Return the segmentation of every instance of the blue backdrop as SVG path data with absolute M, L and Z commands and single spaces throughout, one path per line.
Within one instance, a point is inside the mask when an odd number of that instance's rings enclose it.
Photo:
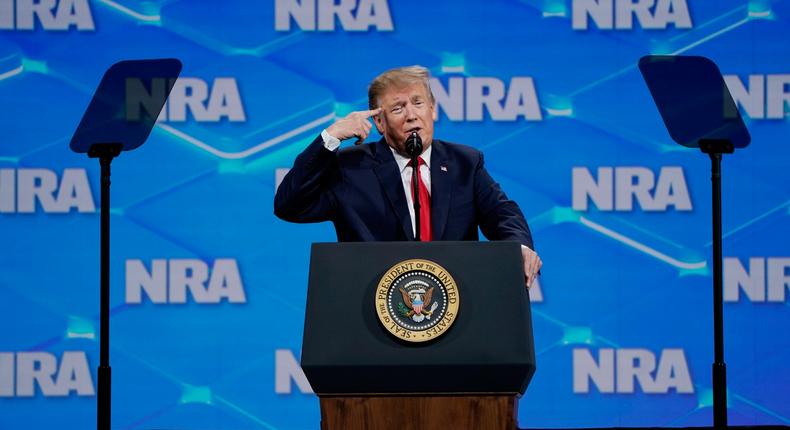
M 104 70 L 120 58 L 178 57 L 185 67 L 163 114 L 145 146 L 114 161 L 112 195 L 112 304 L 113 428 L 123 429 L 316 429 L 319 421 L 318 403 L 299 368 L 310 243 L 335 240 L 331 224 L 293 225 L 274 218 L 272 202 L 277 183 L 300 150 L 338 116 L 366 107 L 366 84 L 383 69 L 420 63 L 431 70 L 440 113 L 436 136 L 483 149 L 490 172 L 526 213 L 545 266 L 539 284 L 531 290 L 538 370 L 518 409 L 521 427 L 668 426 L 711 424 L 712 327 L 709 159 L 672 143 L 635 64 L 648 53 L 704 55 L 718 63 L 751 131 L 753 144 L 724 160 L 725 347 L 731 424 L 789 424 L 790 328 L 790 186 L 787 179 L 790 102 L 790 0 L 497 0 L 493 1 L 301 0 L 200 2 L 185 0 L 0 0 L 0 429 L 93 428 L 98 357 L 98 163 L 68 151 L 68 142 Z

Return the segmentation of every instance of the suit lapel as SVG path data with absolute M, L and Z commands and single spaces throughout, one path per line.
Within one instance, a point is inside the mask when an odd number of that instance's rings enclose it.
M 406 237 L 413 241 L 414 238 L 409 211 L 403 188 L 401 176 L 396 162 L 389 147 L 383 139 L 382 139 L 374 145 L 375 151 L 374 157 L 377 163 L 374 167 L 374 172 L 394 212 L 398 218 L 400 224 Z
M 430 168 L 431 172 L 431 208 L 432 228 L 434 240 L 442 240 L 445 228 L 448 220 L 449 210 L 454 189 L 454 185 L 458 182 L 453 180 L 456 173 L 452 165 L 445 147 L 440 141 L 434 140 L 432 144 L 431 164 Z

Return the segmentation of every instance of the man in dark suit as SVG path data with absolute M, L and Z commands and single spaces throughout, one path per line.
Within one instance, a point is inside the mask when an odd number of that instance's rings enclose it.
M 283 180 L 275 197 L 275 214 L 282 219 L 293 222 L 318 222 L 332 220 L 339 241 L 390 241 L 413 240 L 416 236 L 411 164 L 404 144 L 412 133 L 418 134 L 424 144 L 419 163 L 418 196 L 421 240 L 478 240 L 478 226 L 489 240 L 515 240 L 521 242 L 527 286 L 531 285 L 542 263 L 536 253 L 527 223 L 517 204 L 508 198 L 485 169 L 481 152 L 473 148 L 433 139 L 433 126 L 437 116 L 434 98 L 430 90 L 428 69 L 418 66 L 389 70 L 375 78 L 369 89 L 369 110 L 353 112 L 325 129 L 296 159 L 293 167 Z M 372 129 L 370 117 L 383 137 L 378 143 L 361 145 Z M 338 151 L 340 141 L 356 137 L 357 146 Z

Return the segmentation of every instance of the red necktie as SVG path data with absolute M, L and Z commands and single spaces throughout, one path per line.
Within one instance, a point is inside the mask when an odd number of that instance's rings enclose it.
M 430 195 L 422 179 L 420 170 L 418 167 L 417 182 L 419 196 L 420 214 L 420 237 L 421 241 L 432 241 L 431 216 Z M 425 164 L 424 160 L 419 156 L 418 161 L 419 166 Z M 411 167 L 411 160 L 409 164 Z

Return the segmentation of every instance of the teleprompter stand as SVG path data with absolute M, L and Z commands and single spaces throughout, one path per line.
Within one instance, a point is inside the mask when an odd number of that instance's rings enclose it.
M 109 361 L 110 267 L 110 191 L 111 161 L 123 152 L 135 149 L 145 142 L 181 70 L 181 62 L 172 58 L 153 60 L 131 60 L 118 62 L 109 68 L 102 79 L 70 143 L 70 148 L 77 153 L 87 153 L 90 158 L 98 158 L 100 165 L 100 185 L 101 189 L 100 222 L 100 364 L 98 370 L 97 409 L 97 430 L 111 430 L 111 369 Z
M 686 147 L 696 147 L 709 156 L 711 164 L 712 200 L 713 270 L 714 361 L 712 368 L 713 394 L 713 419 L 715 429 L 728 427 L 727 412 L 726 365 L 724 359 L 722 264 L 722 232 L 721 163 L 723 154 L 732 154 L 736 148 L 745 148 L 750 142 L 750 136 L 718 68 L 712 61 L 704 57 L 682 56 L 644 56 L 639 63 L 639 67 L 667 128 L 673 140 Z
M 122 149 L 122 144 L 118 143 L 109 144 L 93 144 L 88 151 L 89 158 L 99 158 L 101 172 L 100 181 L 101 186 L 100 227 L 100 364 L 98 369 L 97 406 L 97 429 L 110 428 L 111 396 L 111 368 L 109 362 L 109 298 L 110 292 L 109 288 L 110 224 L 109 214 L 110 210 L 110 166 L 113 159 L 119 155 Z
M 734 146 L 730 140 L 709 139 L 703 139 L 699 141 L 701 152 L 708 154 L 711 160 L 712 204 L 713 260 L 714 269 L 713 274 L 713 287 L 714 299 L 713 303 L 714 317 L 714 361 L 712 370 L 713 384 L 714 426 L 718 428 L 727 427 L 726 366 L 724 359 L 723 309 L 722 240 L 721 175 L 721 168 L 722 154 L 734 153 Z
M 535 370 L 535 361 L 529 300 L 524 284 L 520 244 L 513 242 L 377 242 L 314 244 L 312 248 L 301 365 L 313 390 L 319 397 L 321 410 L 321 430 L 397 430 L 408 428 L 427 430 L 461 429 L 514 430 L 517 423 L 517 399 L 525 390 Z M 391 267 L 411 259 L 427 260 L 439 265 L 454 278 L 458 294 L 457 316 L 451 326 L 439 337 L 421 343 L 407 342 L 387 330 L 379 318 L 379 283 Z

